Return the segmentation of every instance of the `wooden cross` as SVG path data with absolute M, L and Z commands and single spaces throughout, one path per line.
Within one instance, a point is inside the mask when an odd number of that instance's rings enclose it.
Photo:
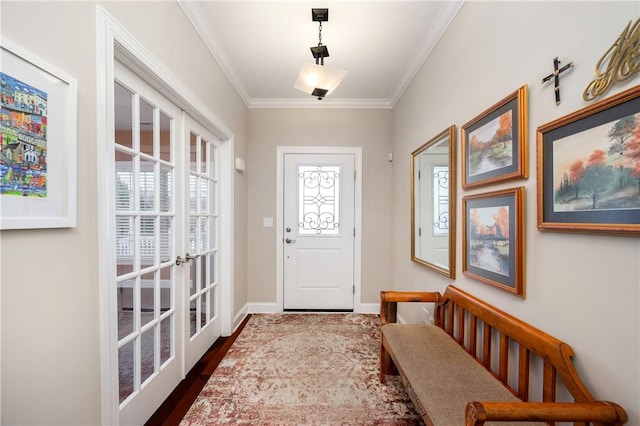
M 554 57 L 554 72 L 547 76 L 542 79 L 542 84 L 554 78 L 555 86 L 555 95 L 556 105 L 560 104 L 560 94 L 559 77 L 560 73 L 565 71 L 574 66 L 573 61 L 559 69 L 559 65 L 561 61 L 558 60 L 558 57 Z

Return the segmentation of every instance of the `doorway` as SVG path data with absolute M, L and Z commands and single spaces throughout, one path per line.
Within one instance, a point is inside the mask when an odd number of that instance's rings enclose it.
M 193 362 L 220 336 L 231 334 L 233 326 L 233 204 L 232 133 L 220 120 L 102 9 L 98 8 L 98 45 L 104 47 L 98 54 L 98 102 L 99 202 L 101 345 L 102 424 L 143 424 L 183 378 Z
M 277 269 L 278 285 L 276 294 L 277 304 L 285 310 L 342 311 L 360 311 L 360 282 L 361 148 L 323 147 L 278 147 L 277 242 Z

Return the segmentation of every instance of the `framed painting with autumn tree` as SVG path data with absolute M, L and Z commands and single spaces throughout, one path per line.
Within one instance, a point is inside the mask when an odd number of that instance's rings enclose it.
M 640 234 L 640 85 L 537 128 L 538 229 L 543 230 L 619 234 L 636 236 Z
M 524 277 L 524 187 L 510 189 L 463 197 L 463 274 L 521 297 L 525 298 Z
M 467 189 L 517 179 L 528 178 L 528 86 L 524 85 L 461 127 L 462 163 L 462 188 Z

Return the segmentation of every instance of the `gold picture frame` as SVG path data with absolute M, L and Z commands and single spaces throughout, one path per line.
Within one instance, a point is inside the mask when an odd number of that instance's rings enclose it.
M 537 225 L 539 230 L 614 234 L 640 236 L 640 85 L 634 87 L 537 128 Z
M 463 274 L 467 276 L 518 296 L 525 299 L 525 286 L 524 279 L 525 275 L 524 252 L 525 248 L 524 219 L 524 187 L 508 189 L 473 195 L 463 197 L 462 203 L 463 227 Z
M 464 190 L 512 180 L 528 178 L 528 86 L 524 85 L 501 100 L 471 120 L 461 127 L 462 165 L 462 186 Z

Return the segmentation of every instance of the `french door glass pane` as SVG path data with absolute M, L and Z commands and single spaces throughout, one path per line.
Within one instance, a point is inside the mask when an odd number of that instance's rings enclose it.
M 131 211 L 135 208 L 134 199 L 134 192 L 136 184 L 134 170 L 134 158 L 132 155 L 118 151 L 115 152 L 116 174 L 115 206 L 117 211 Z
M 160 272 L 160 304 L 161 314 L 171 309 L 173 305 L 172 300 L 172 293 L 170 283 L 173 282 L 173 266 L 169 266 L 161 269 Z
M 216 287 L 213 287 L 209 293 L 209 299 L 210 303 L 209 304 L 209 319 L 212 320 L 216 317 L 217 312 L 216 311 Z
M 165 113 L 161 111 L 160 114 L 160 132 L 159 139 L 160 159 L 167 162 L 171 162 L 172 158 L 171 147 L 171 119 Z
M 171 350 L 172 347 L 171 342 L 171 334 L 172 322 L 174 318 L 173 315 L 166 318 L 161 321 L 160 330 L 160 337 L 161 354 L 160 362 L 162 366 L 172 355 Z
M 193 337 L 196 333 L 197 329 L 196 320 L 196 306 L 197 299 L 195 299 L 190 302 L 189 307 L 190 317 L 189 315 L 190 321 L 190 337 Z
M 153 327 L 143 333 L 141 339 L 141 383 L 144 383 L 155 371 L 155 351 L 156 347 L 155 342 L 155 329 Z
M 194 172 L 197 170 L 197 153 L 198 139 L 197 135 L 191 133 L 190 136 L 189 150 L 190 166 L 190 170 Z
M 134 340 L 124 345 L 118 350 L 119 368 L 119 400 L 121 404 L 127 397 L 133 393 L 134 387 L 134 370 L 135 366 L 134 359 L 134 344 L 135 340 Z
M 208 143 L 203 139 L 201 139 L 200 150 L 200 166 L 198 171 L 203 175 L 207 175 L 208 172 L 207 167 L 207 149 Z
M 140 294 L 141 306 L 141 327 L 145 326 L 149 322 L 154 319 L 155 314 L 154 309 L 155 280 L 156 272 L 151 272 L 141 276 Z
M 118 124 L 115 130 L 115 143 L 128 148 L 133 148 L 133 94 L 123 86 L 116 82 L 115 84 L 114 91 L 116 105 L 115 112 L 115 122 Z
M 154 110 L 155 108 L 143 99 L 140 99 L 140 152 L 153 156 L 154 154 Z
M 168 212 L 172 211 L 173 178 L 173 168 L 165 164 L 160 164 L 160 177 L 159 190 L 160 212 Z
M 151 211 L 155 210 L 155 203 L 156 177 L 154 171 L 154 162 L 150 161 L 140 160 L 140 183 L 139 187 L 140 191 L 140 211 Z
M 207 323 L 206 306 L 206 293 L 203 293 L 200 298 L 200 328 L 204 327 Z
M 133 291 L 135 282 L 134 278 L 119 283 L 117 287 L 118 321 L 118 339 L 121 339 L 131 334 L 134 329 L 134 312 L 133 307 L 134 295 Z

